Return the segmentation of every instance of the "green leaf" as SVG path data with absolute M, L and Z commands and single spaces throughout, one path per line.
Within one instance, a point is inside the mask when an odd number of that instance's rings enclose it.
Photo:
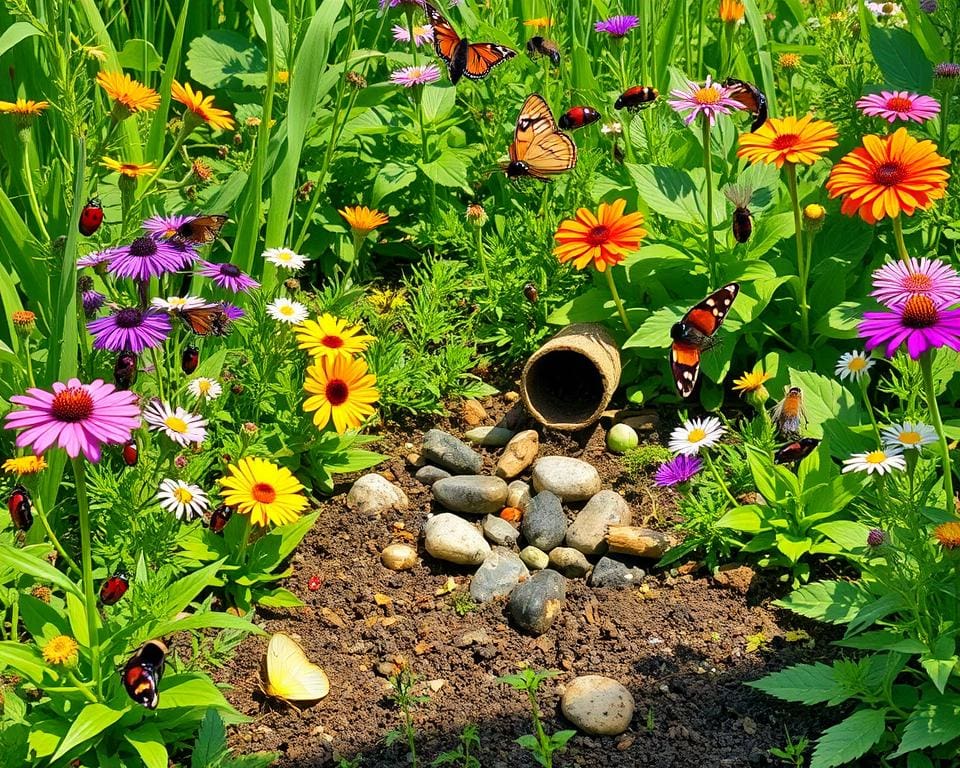
M 446 147 L 437 159 L 429 162 L 418 161 L 417 165 L 427 177 L 441 186 L 460 189 L 469 192 L 468 167 L 467 160 L 471 157 L 471 153 Z
M 778 533 L 776 539 L 777 548 L 793 563 L 798 562 L 801 557 L 809 552 L 814 542 L 808 537 L 802 537 L 784 533 Z
M 30 23 L 21 21 L 14 23 L 7 28 L 0 37 L 0 57 L 22 41 L 30 37 L 42 34 L 40 30 L 35 27 Z
M 670 329 L 683 315 L 686 310 L 679 306 L 671 306 L 662 308 L 653 313 L 639 326 L 634 334 L 623 344 L 624 348 L 638 347 L 643 348 L 664 349 L 670 346 Z
M 208 709 L 201 723 L 194 748 L 191 755 L 191 768 L 207 768 L 207 766 L 215 765 L 227 751 L 227 744 L 224 723 L 219 713 L 214 709 Z
M 822 437 L 825 423 L 836 420 L 844 425 L 853 426 L 860 424 L 861 412 L 859 404 L 855 397 L 835 379 L 820 375 L 811 371 L 790 370 L 790 382 L 792 386 L 798 386 L 803 390 L 805 411 L 809 424 L 809 435 L 816 437 Z
M 869 32 L 870 49 L 887 85 L 894 89 L 926 93 L 931 89 L 933 78 L 933 65 L 926 57 L 920 45 L 914 36 L 904 29 L 871 25 Z
M 833 667 L 818 662 L 813 664 L 798 664 L 768 675 L 758 680 L 746 684 L 782 700 L 810 705 L 825 703 L 836 705 L 850 698 L 852 693 L 838 680 Z
M 1 641 L 0 646 L 0 666 L 9 666 L 38 685 L 42 687 L 45 674 L 53 675 L 43 660 L 39 649 L 34 645 L 27 645 L 14 641 Z
M 275 589 L 257 596 L 256 601 L 259 605 L 271 608 L 284 608 L 301 607 L 305 605 L 295 594 L 284 588 L 275 588 Z
M 164 742 L 164 736 L 156 726 L 148 723 L 141 723 L 132 730 L 124 733 L 125 740 L 133 746 L 147 768 L 167 768 L 169 757 Z
M 940 696 L 931 701 L 923 702 L 914 708 L 904 728 L 902 739 L 896 751 L 890 758 L 895 758 L 918 749 L 926 749 L 944 744 L 960 737 L 960 698 L 956 694 L 949 696 Z
M 705 171 L 699 168 L 688 171 L 672 167 L 626 163 L 626 167 L 634 183 L 638 194 L 650 210 L 675 221 L 700 224 L 705 224 Z M 714 189 L 713 202 L 714 221 L 722 221 L 725 215 L 725 201 L 718 191 Z
M 940 693 L 944 693 L 948 681 L 958 662 L 954 636 L 945 636 L 939 638 L 927 654 L 921 657 L 920 661 L 922 666 Z
M 870 627 L 878 620 L 887 616 L 903 607 L 903 599 L 896 593 L 887 593 L 867 604 L 862 607 L 850 622 L 845 633 L 845 637 L 850 637 Z
M 53 754 L 57 746 L 66 734 L 69 726 L 67 721 L 60 719 L 54 719 L 31 723 L 29 742 L 30 750 L 36 758 L 45 758 Z
M 715 523 L 716 527 L 736 530 L 748 533 L 758 533 L 767 527 L 757 505 L 745 505 L 731 509 L 727 512 Z
M 103 733 L 126 713 L 130 707 L 116 709 L 100 703 L 86 704 L 73 721 L 68 731 L 51 759 L 53 763 L 72 749 Z
M 847 624 L 873 599 L 869 592 L 859 584 L 845 581 L 816 581 L 799 588 L 785 598 L 773 602 L 775 606 L 788 609 L 803 616 L 817 620 L 835 624 Z
M 157 71 L 163 61 L 153 44 L 142 39 L 128 39 L 123 48 L 118 54 L 118 60 L 122 67 L 137 70 L 143 73 L 145 64 L 147 72 Z
M 49 582 L 82 599 L 83 595 L 78 586 L 63 573 L 51 565 L 44 559 L 31 554 L 32 550 L 23 550 L 0 544 L 0 562 L 20 572 L 36 577 L 41 580 Z
M 864 755 L 878 742 L 885 732 L 886 709 L 863 709 L 854 713 L 836 725 L 826 729 L 818 741 L 811 760 L 810 768 L 834 768 L 851 762 Z
M 391 161 L 378 168 L 371 195 L 371 206 L 377 206 L 389 195 L 407 188 L 417 178 L 416 167 L 408 163 L 393 162 Z
M 171 620 L 152 627 L 149 634 L 156 636 L 168 636 L 180 631 L 210 628 L 230 629 L 239 630 L 253 634 L 265 634 L 264 630 L 242 617 L 215 611 L 203 611 L 184 618 Z
M 166 64 L 158 92 L 160 96 L 160 104 L 151 121 L 147 150 L 147 157 L 158 157 L 162 154 L 171 100 L 171 87 L 180 65 L 183 43 L 188 15 L 190 8 L 190 0 L 182 0 L 180 13 L 169 49 Z M 215 207 L 213 210 L 222 210 Z
M 849 551 L 865 547 L 867 536 L 871 527 L 858 522 L 843 520 L 820 523 L 814 529 L 839 545 L 845 550 Z
M 925 652 L 928 650 L 925 644 L 914 638 L 905 637 L 902 633 L 892 630 L 877 630 L 863 633 L 851 638 L 834 641 L 834 645 L 865 650 L 881 650 L 912 655 Z
M 158 616 L 175 616 L 185 609 L 201 592 L 215 582 L 217 573 L 224 562 L 220 560 L 185 576 L 176 581 L 169 589 L 164 602 L 154 614 Z
M 212 89 L 218 89 L 226 87 L 261 86 L 265 85 L 266 60 L 261 50 L 238 33 L 224 29 L 214 29 L 201 36 L 194 38 L 190 45 L 186 59 L 186 65 L 193 80 Z
M 198 707 L 212 707 L 229 712 L 234 712 L 233 708 L 226 700 L 221 692 L 206 675 L 198 673 L 171 676 L 164 679 L 164 683 L 160 690 L 158 710 L 184 707 L 194 709 Z
M 73 635 L 81 646 L 89 646 L 90 640 L 89 640 L 87 623 L 85 602 L 79 597 L 71 592 L 66 595 L 67 613 Z
M 447 118 L 452 112 L 455 106 L 456 96 L 456 88 L 447 81 L 439 85 L 427 85 L 423 87 L 422 100 L 423 117 L 426 124 L 431 124 L 439 122 Z

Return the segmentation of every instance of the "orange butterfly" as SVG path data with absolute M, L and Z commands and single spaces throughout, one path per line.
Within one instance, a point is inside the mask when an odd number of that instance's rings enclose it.
M 547 103 L 539 94 L 531 94 L 524 102 L 516 123 L 514 139 L 509 149 L 510 162 L 501 166 L 509 178 L 529 176 L 548 183 L 549 177 L 569 170 L 576 166 L 577 150 L 572 138 L 560 131 Z
M 487 76 L 494 67 L 506 60 L 516 56 L 516 51 L 505 46 L 493 43 L 470 43 L 456 33 L 448 21 L 435 7 L 424 1 L 423 5 L 430 20 L 434 36 L 434 45 L 437 55 L 447 64 L 451 82 L 455 85 L 464 74 L 471 80 L 480 80 Z
M 226 336 L 229 332 L 229 320 L 221 303 L 214 303 L 191 309 L 177 310 L 177 314 L 194 334 L 201 336 Z
M 189 219 L 178 227 L 174 236 L 178 240 L 195 244 L 205 244 L 213 242 L 218 236 L 223 226 L 228 220 L 227 215 L 204 215 Z

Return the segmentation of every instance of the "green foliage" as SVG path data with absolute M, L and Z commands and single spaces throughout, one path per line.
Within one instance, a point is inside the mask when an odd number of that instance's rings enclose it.
M 568 743 L 576 734 L 576 730 L 562 730 L 549 735 L 544 728 L 537 698 L 538 690 L 543 682 L 559 674 L 557 670 L 548 670 L 536 671 L 529 667 L 522 669 L 519 673 L 498 678 L 498 682 L 520 692 L 526 693 L 530 710 L 534 733 L 518 737 L 516 743 L 530 752 L 535 761 L 543 768 L 552 768 L 554 755 L 564 751 Z
M 471 751 L 476 752 L 480 746 L 480 739 L 477 727 L 472 724 L 465 727 L 459 737 L 459 743 L 456 748 L 440 754 L 431 762 L 431 768 L 448 765 L 458 768 L 482 768 L 479 760 Z
M 191 754 L 191 768 L 269 768 L 279 757 L 279 753 L 271 752 L 260 752 L 239 756 L 233 756 L 227 744 L 225 725 L 223 719 L 216 710 L 211 709 L 207 711 L 200 725 L 195 745 Z
M 644 472 L 648 471 L 672 458 L 671 452 L 661 445 L 652 444 L 639 446 L 626 450 L 621 458 L 625 471 L 631 478 L 636 479 Z

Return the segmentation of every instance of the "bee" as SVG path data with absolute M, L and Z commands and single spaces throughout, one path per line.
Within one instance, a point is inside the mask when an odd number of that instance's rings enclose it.
M 526 49 L 529 56 L 534 59 L 545 56 L 552 62 L 555 67 L 560 67 L 561 55 L 558 45 L 555 41 L 539 36 L 534 36 L 527 42 Z
M 789 437 L 798 436 L 801 428 L 801 422 L 806 423 L 807 419 L 805 412 L 803 393 L 801 387 L 785 387 L 784 397 L 772 409 L 771 416 L 781 434 Z
M 732 219 L 732 232 L 737 243 L 745 243 L 749 240 L 753 230 L 752 215 L 748 207 L 752 199 L 753 189 L 748 185 L 739 183 L 727 186 L 724 190 L 724 195 L 735 207 Z

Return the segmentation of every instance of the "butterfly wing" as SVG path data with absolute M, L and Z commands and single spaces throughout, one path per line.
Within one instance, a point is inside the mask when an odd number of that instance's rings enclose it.
M 449 68 L 452 63 L 461 39 L 443 15 L 431 4 L 424 2 L 423 6 L 426 12 L 433 30 L 433 39 L 435 51 Z
M 176 237 L 183 241 L 201 245 L 210 243 L 216 239 L 224 225 L 228 220 L 227 215 L 206 215 L 193 218 L 181 225 L 177 230 Z
M 676 386 L 682 398 L 687 399 L 693 392 L 699 377 L 699 367 L 701 352 L 709 347 L 711 338 L 719 328 L 729 311 L 739 291 L 739 284 L 731 283 L 711 294 L 686 313 L 680 322 L 675 325 L 672 331 L 673 341 L 671 348 L 671 368 Z
M 678 392 L 683 399 L 690 397 L 696 387 L 700 371 L 700 349 L 695 345 L 678 341 L 674 341 L 671 346 L 671 369 Z
M 269 695 L 290 702 L 316 701 L 325 697 L 329 691 L 329 680 L 322 669 L 308 660 L 302 648 L 288 636 L 282 633 L 275 633 L 268 646 L 266 660 L 267 682 L 265 692 Z
M 179 310 L 178 313 L 182 320 L 193 333 L 200 336 L 217 336 L 226 335 L 225 330 L 227 326 L 225 313 L 219 304 L 211 304 L 191 309 Z
M 494 67 L 515 56 L 517 52 L 508 47 L 492 43 L 473 43 L 468 46 L 466 54 L 466 61 L 463 74 L 471 80 L 480 80 L 487 76 Z
M 530 175 L 540 179 L 572 169 L 576 165 L 577 153 L 576 146 L 571 138 L 560 131 L 547 103 L 539 94 L 532 94 L 525 100 L 517 120 L 513 143 L 510 148 L 510 160 L 526 162 Z

